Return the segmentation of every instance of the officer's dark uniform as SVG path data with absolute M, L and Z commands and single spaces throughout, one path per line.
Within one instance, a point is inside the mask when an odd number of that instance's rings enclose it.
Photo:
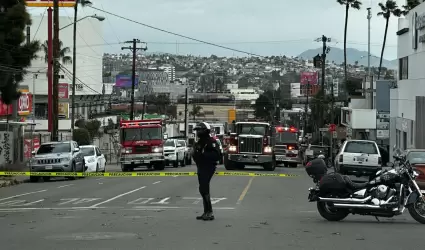
M 215 172 L 217 163 L 219 159 L 220 153 L 219 148 L 217 144 L 215 139 L 210 136 L 210 130 L 211 128 L 209 124 L 205 122 L 201 122 L 193 129 L 197 132 L 198 141 L 194 144 L 193 158 L 197 166 L 197 170 L 199 186 L 199 191 L 203 199 L 204 213 L 200 216 L 195 217 L 199 220 L 213 220 L 214 218 L 211 201 L 210 192 L 210 183 L 211 179 Z

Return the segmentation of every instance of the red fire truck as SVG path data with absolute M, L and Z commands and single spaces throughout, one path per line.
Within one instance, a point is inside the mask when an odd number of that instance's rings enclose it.
M 122 147 L 121 149 L 120 162 L 122 171 L 133 171 L 136 167 L 146 166 L 150 169 L 153 168 L 156 170 L 163 170 L 165 167 L 165 162 L 163 149 L 165 126 L 165 121 L 161 119 L 152 119 L 150 120 L 122 120 L 120 123 L 120 142 Z
M 275 127 L 276 131 L 275 136 L 275 148 L 276 160 L 277 164 L 285 164 L 285 167 L 297 167 L 298 164 L 302 162 L 299 156 L 299 140 L 298 142 L 299 134 L 298 130 L 294 127 L 286 127 L 278 126 Z

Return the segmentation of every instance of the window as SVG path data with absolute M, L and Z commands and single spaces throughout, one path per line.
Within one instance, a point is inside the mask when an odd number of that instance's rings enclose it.
M 99 151 L 101 150 L 97 147 L 96 148 L 96 154 L 97 156 L 101 156 L 103 154 Z
M 410 141 L 411 141 L 410 144 L 412 147 L 414 144 L 414 125 L 412 120 L 411 125 L 411 131 L 410 136 L 411 134 L 410 138 L 411 136 Z
M 399 59 L 399 80 L 409 79 L 408 78 L 408 57 L 404 57 Z
M 397 129 L 396 132 L 396 147 L 399 148 L 400 148 L 400 141 L 401 131 Z
M 348 142 L 347 143 L 344 152 L 351 153 L 357 153 L 374 154 L 378 154 L 377 148 L 375 144 L 376 143 L 365 141 L 350 141 Z
M 175 147 L 175 141 L 173 140 L 167 140 L 164 144 L 165 147 Z
M 277 143 L 294 143 L 298 142 L 298 135 L 297 133 L 289 132 L 280 132 L 282 133 L 277 133 L 275 134 L 275 138 Z
M 238 127 L 238 133 L 241 134 L 261 135 L 265 135 L 266 133 L 267 127 L 266 125 L 258 124 L 240 124 Z
M 407 132 L 403 132 L 403 149 L 407 149 Z
M 38 155 L 42 154 L 59 153 L 67 153 L 71 152 L 71 147 L 70 143 L 55 143 L 53 144 L 42 144 L 39 148 L 37 152 Z
M 123 135 L 122 137 L 124 141 L 129 141 L 150 140 L 158 140 L 162 139 L 161 128 L 151 127 L 153 128 L 133 128 L 123 129 L 122 131 Z
M 406 157 L 410 164 L 411 163 L 413 164 L 418 163 L 425 163 L 425 151 L 412 151 L 406 155 L 408 156 Z
M 91 156 L 95 155 L 95 152 L 93 147 L 81 147 L 80 149 L 83 156 Z

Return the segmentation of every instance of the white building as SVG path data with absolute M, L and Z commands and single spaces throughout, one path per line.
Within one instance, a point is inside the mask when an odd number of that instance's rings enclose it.
M 173 65 L 167 64 L 166 65 L 160 66 L 159 69 L 164 71 L 168 76 L 169 81 L 174 81 L 175 79 L 175 67 Z
M 102 66 L 103 46 L 90 46 L 104 43 L 102 36 L 102 22 L 91 18 L 87 18 L 77 23 L 77 34 L 76 43 L 77 51 L 76 74 L 76 95 L 85 97 L 76 99 L 76 111 L 77 117 L 82 117 L 87 118 L 89 113 L 93 110 L 98 111 L 103 111 L 104 105 L 97 104 L 97 97 L 102 96 Z M 32 61 L 32 65 L 28 70 L 32 72 L 39 72 L 35 78 L 35 74 L 28 74 L 20 85 L 28 85 L 30 92 L 35 94 L 36 103 L 35 108 L 36 126 L 35 130 L 47 130 L 47 98 L 48 92 L 47 69 L 47 64 L 45 61 L 45 54 L 42 48 L 38 53 L 39 58 Z M 64 64 L 60 61 L 65 70 L 61 70 L 59 84 L 69 84 L 68 93 L 69 99 L 60 101 L 60 108 L 59 130 L 69 130 L 71 126 L 70 121 L 70 113 L 72 73 L 72 63 L 68 64 Z M 48 34 L 48 25 L 46 16 L 33 16 L 30 31 L 30 35 L 32 39 L 37 40 L 42 44 L 47 40 Z M 59 35 L 60 41 L 63 43 L 62 48 L 68 47 L 71 51 L 66 55 L 72 57 L 73 39 L 73 25 L 65 27 L 73 22 L 72 17 L 68 16 L 59 16 L 60 27 L 66 28 L 60 30 Z M 112 88 L 105 89 L 105 94 L 111 94 Z M 88 105 L 91 101 L 94 105 Z
M 230 89 L 230 93 L 235 96 L 235 100 L 238 101 L 256 101 L 259 96 L 259 94 L 253 89 Z
M 399 18 L 398 23 L 398 43 L 397 48 L 398 66 L 398 73 L 397 84 L 394 88 L 390 90 L 391 102 L 390 101 L 391 109 L 391 124 L 390 128 L 391 140 L 391 144 L 403 149 L 411 147 L 421 148 L 425 148 L 425 140 L 424 136 L 425 128 L 425 105 L 425 73 L 424 69 L 425 61 L 425 3 L 421 4 L 409 12 L 405 18 Z
M 301 96 L 301 88 L 300 83 L 292 83 L 290 84 L 291 88 L 291 98 L 296 98 Z

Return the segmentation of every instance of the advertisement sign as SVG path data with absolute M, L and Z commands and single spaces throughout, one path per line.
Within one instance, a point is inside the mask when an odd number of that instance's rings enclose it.
M 66 99 L 70 98 L 69 97 L 69 89 L 68 85 L 70 84 L 67 83 L 59 83 L 58 86 L 58 92 L 59 98 Z
M 34 138 L 33 140 L 29 139 L 25 139 L 24 142 L 24 157 L 28 159 L 32 157 L 32 151 L 36 151 L 39 148 L 40 144 L 39 138 Z M 34 143 L 33 145 L 31 144 Z
M 29 7 L 53 7 L 53 0 L 26 0 L 26 5 Z M 76 2 L 75 0 L 59 0 L 59 7 L 74 7 Z
M 303 84 L 310 84 L 317 85 L 318 83 L 318 72 L 302 72 L 301 74 L 300 83 Z
M 376 116 L 377 132 L 377 139 L 388 139 L 390 135 L 389 130 L 390 132 L 390 112 L 386 111 L 378 111 Z
M 18 100 L 18 115 L 25 116 L 25 115 L 29 115 L 32 111 L 33 98 L 31 93 L 29 93 L 28 89 L 22 89 L 20 90 L 21 94 L 20 98 Z M 13 111 L 12 105 L 7 105 L 3 103 L 1 99 L 0 100 L 0 116 L 5 116 L 10 115 L 14 112 Z
M 69 104 L 67 103 L 59 103 L 58 106 L 58 118 L 61 119 L 69 119 Z
M 130 75 L 117 75 L 116 78 L 116 82 L 114 86 L 124 88 L 131 88 L 132 86 L 132 76 Z M 139 78 L 136 74 L 135 83 L 135 88 L 137 88 L 139 82 Z

